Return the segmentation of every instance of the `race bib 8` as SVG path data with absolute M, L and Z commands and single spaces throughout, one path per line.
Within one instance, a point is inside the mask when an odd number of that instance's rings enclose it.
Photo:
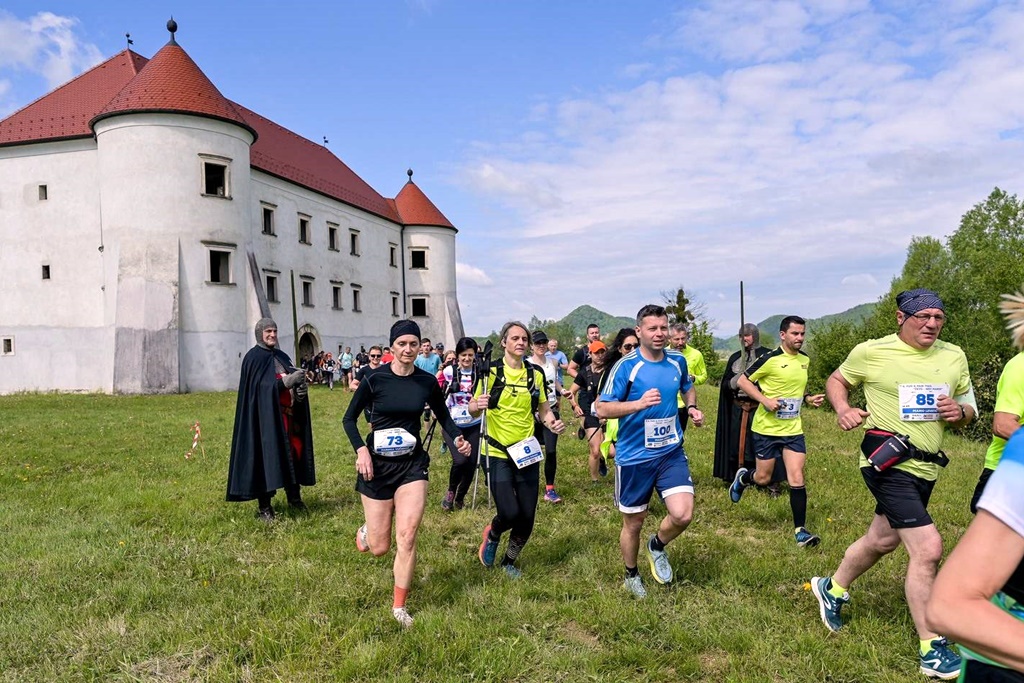
M 662 418 L 652 418 L 644 420 L 645 444 L 645 448 L 650 449 L 657 449 L 676 444 L 680 441 L 675 425 L 677 420 L 676 416 Z
M 800 415 L 803 400 L 803 396 L 796 398 L 781 398 L 777 399 L 779 404 L 775 414 L 778 419 L 785 420 L 797 419 Z
M 533 436 L 531 436 L 510 446 L 507 450 L 510 458 L 517 468 L 521 469 L 527 466 L 543 460 L 543 453 L 538 440 Z
M 417 438 L 401 427 L 374 431 L 374 453 L 381 457 L 398 457 L 408 455 L 416 449 Z
M 900 408 L 900 420 L 905 421 L 936 421 L 940 419 L 937 404 L 939 395 L 949 395 L 949 384 L 922 384 L 900 384 L 898 388 Z

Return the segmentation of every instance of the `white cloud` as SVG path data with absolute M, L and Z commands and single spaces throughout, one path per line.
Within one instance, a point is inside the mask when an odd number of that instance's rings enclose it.
M 456 272 L 457 282 L 460 289 L 467 286 L 478 286 L 489 287 L 493 285 L 493 280 L 481 269 L 462 262 L 456 262 Z
M 1017 134 L 1024 126 L 1024 101 L 1006 94 L 1024 90 L 1024 42 L 1014 39 L 1024 28 L 1024 8 L 1009 5 L 981 11 L 963 2 L 954 9 L 886 16 L 864 1 L 836 2 L 705 3 L 676 16 L 676 31 L 649 41 L 659 49 L 650 62 L 678 60 L 681 52 L 702 51 L 702 59 L 672 76 L 649 80 L 626 90 L 604 89 L 584 97 L 574 93 L 553 104 L 546 120 L 530 120 L 529 135 L 547 134 L 541 146 L 524 138 L 476 148 L 462 175 L 465 186 L 512 211 L 498 231 L 482 239 L 502 260 L 489 270 L 498 287 L 515 287 L 520 300 L 533 302 L 538 317 L 554 317 L 583 302 L 611 312 L 630 311 L 680 283 L 707 291 L 732 292 L 741 278 L 747 282 L 749 320 L 792 309 L 812 317 L 876 299 L 901 266 L 911 235 L 945 235 L 956 229 L 961 215 L 997 186 L 1014 193 L 1024 186 L 1024 143 Z M 730 330 L 739 319 L 732 295 L 708 301 L 711 317 Z M 472 307 L 481 311 L 495 304 L 482 298 Z M 708 55 L 722 62 L 708 66 Z
M 0 71 L 28 73 L 43 76 L 49 89 L 60 85 L 102 60 L 102 54 L 97 47 L 77 34 L 78 20 L 72 17 L 66 17 L 43 11 L 23 20 L 0 9 Z

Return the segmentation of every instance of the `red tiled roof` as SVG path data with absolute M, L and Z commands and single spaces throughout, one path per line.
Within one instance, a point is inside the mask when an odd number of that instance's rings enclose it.
M 394 200 L 396 207 L 401 218 L 400 222 L 406 225 L 417 225 L 446 227 L 454 229 L 454 225 L 449 221 L 412 180 L 410 171 L 410 178 Z
M 91 124 L 100 119 L 119 114 L 140 111 L 180 112 L 231 121 L 253 132 L 256 138 L 250 149 L 250 163 L 252 167 L 400 224 L 454 227 L 410 179 L 395 199 L 384 198 L 325 147 L 310 141 L 244 107 L 225 98 L 180 46 L 169 42 L 150 61 L 130 50 L 125 50 L 23 108 L 0 122 L 0 146 L 6 146 L 93 136 Z
M 235 123 L 253 131 L 233 104 L 226 99 L 182 48 L 172 41 L 161 48 L 137 75 L 92 119 L 91 124 L 114 115 L 135 112 L 177 112 L 203 116 Z
M 132 80 L 146 64 L 148 60 L 130 49 L 126 49 L 33 102 L 0 122 L 0 146 L 92 136 L 90 120 Z
M 258 133 L 258 140 L 251 146 L 250 157 L 252 167 L 293 182 L 325 195 L 401 224 L 400 215 L 384 198 L 325 147 L 308 140 L 235 102 L 235 107 L 242 113 L 249 126 Z

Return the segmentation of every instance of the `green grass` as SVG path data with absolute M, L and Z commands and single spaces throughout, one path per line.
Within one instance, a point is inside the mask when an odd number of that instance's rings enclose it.
M 566 503 L 556 507 L 541 502 L 535 534 L 520 559 L 525 578 L 517 583 L 481 567 L 475 556 L 481 529 L 490 517 L 485 506 L 444 516 L 438 504 L 447 482 L 446 458 L 435 454 L 428 510 L 420 533 L 417 578 L 408 603 L 417 623 L 404 633 L 390 617 L 392 554 L 376 560 L 355 551 L 352 538 L 363 517 L 354 485 L 354 456 L 343 435 L 340 421 L 349 394 L 314 387 L 311 393 L 319 484 L 304 493 L 311 513 L 292 517 L 278 495 L 278 521 L 268 526 L 254 519 L 255 505 L 223 502 L 235 399 L 234 393 L 152 397 L 33 395 L 0 398 L 0 681 L 378 681 L 917 681 L 916 640 L 902 594 L 906 555 L 901 549 L 883 561 L 855 585 L 844 631 L 831 635 L 819 621 L 816 603 L 804 584 L 812 575 L 832 572 L 847 545 L 865 531 L 873 505 L 856 468 L 857 435 L 840 433 L 830 412 L 807 411 L 809 526 L 824 539 L 820 547 L 802 552 L 793 543 L 788 501 L 750 492 L 738 507 L 730 504 L 724 483 L 710 477 L 714 426 L 688 430 L 688 450 L 698 490 L 694 523 L 669 549 L 678 581 L 665 588 L 654 583 L 642 554 L 640 567 L 651 595 L 635 602 L 624 593 L 617 540 L 621 519 L 612 504 L 610 483 L 592 490 L 586 474 L 584 443 L 570 436 L 560 439 L 558 488 Z M 953 461 L 940 479 L 930 508 L 949 549 L 970 521 L 967 504 L 983 460 L 983 445 L 951 438 L 946 449 Z M 195 420 L 202 424 L 206 454 L 185 460 Z M 701 387 L 700 402 L 713 418 L 717 389 Z

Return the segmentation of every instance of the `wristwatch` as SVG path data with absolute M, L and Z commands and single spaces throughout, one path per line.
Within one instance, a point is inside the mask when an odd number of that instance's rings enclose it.
M 694 409 L 698 409 L 698 406 L 696 405 L 691 404 L 686 406 L 686 411 L 689 412 L 689 410 Z

